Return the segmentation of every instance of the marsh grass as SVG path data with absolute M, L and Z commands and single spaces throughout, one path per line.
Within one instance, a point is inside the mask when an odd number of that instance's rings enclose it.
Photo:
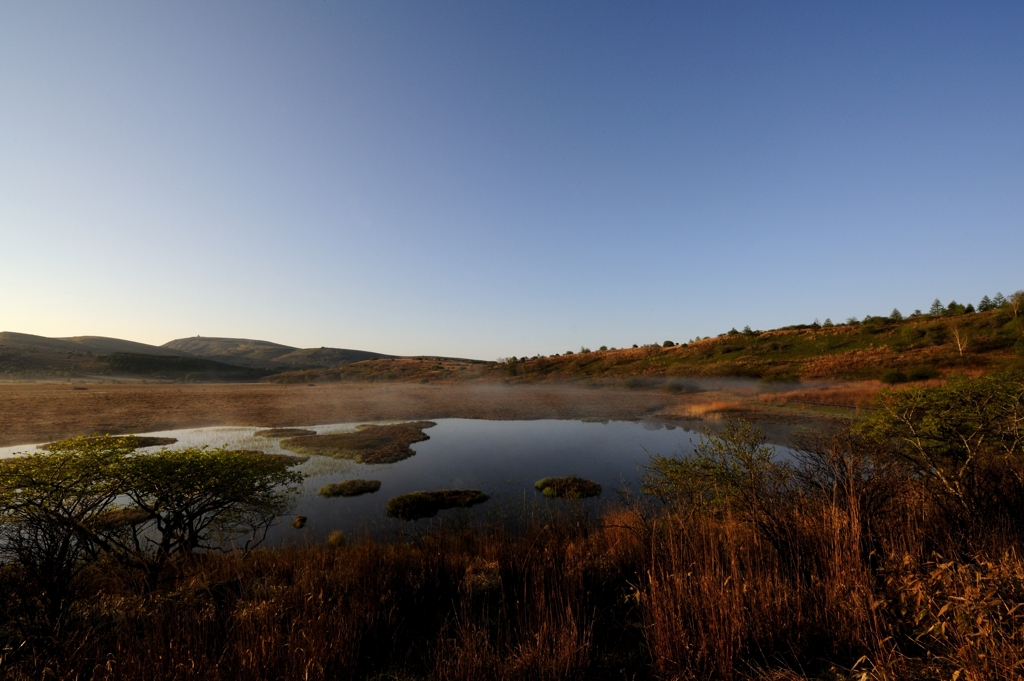
M 1019 488 L 1007 477 L 984 477 L 1001 505 L 976 523 L 942 504 L 881 445 L 845 433 L 806 438 L 791 464 L 705 457 L 704 478 L 724 485 L 698 496 L 628 497 L 600 505 L 581 502 L 500 507 L 492 522 L 473 524 L 453 514 L 398 533 L 391 541 L 332 533 L 326 543 L 224 554 L 196 552 L 177 559 L 148 590 L 101 557 L 81 572 L 66 614 L 58 623 L 45 619 L 31 575 L 8 565 L 0 569 L 0 668 L 13 681 L 42 678 L 116 680 L 432 679 L 437 681 L 590 679 L 894 681 L 899 680 L 1020 681 L 1024 656 L 1024 569 Z M 411 516 L 427 505 L 436 509 L 482 500 L 483 494 L 468 489 L 398 496 Z M 502 513 L 519 514 L 513 524 Z
M 435 491 L 407 493 L 393 498 L 385 505 L 388 516 L 402 520 L 412 521 L 436 516 L 439 511 L 458 508 L 467 508 L 485 502 L 489 499 L 488 495 L 478 490 L 466 490 L 451 489 Z
M 316 431 L 300 428 L 272 428 L 254 432 L 254 436 L 275 439 L 281 439 L 301 436 L 316 435 Z
M 429 421 L 414 421 L 404 423 L 385 425 L 362 425 L 352 432 L 317 435 L 306 435 L 284 439 L 279 443 L 282 448 L 301 454 L 343 458 L 366 464 L 377 464 L 396 463 L 414 455 L 411 444 L 430 439 L 423 431 L 437 424 Z
M 534 487 L 546 497 L 553 498 L 579 499 L 599 496 L 602 491 L 601 485 L 595 482 L 574 476 L 544 478 L 536 482 Z
M 319 495 L 327 497 L 334 497 L 338 496 L 347 497 L 359 496 L 364 494 L 377 492 L 381 486 L 381 482 L 376 480 L 352 479 L 337 483 L 333 483 L 323 486 L 318 492 Z
M 169 437 L 143 436 L 129 435 L 122 438 L 132 443 L 135 448 L 143 448 L 157 446 L 164 446 L 174 444 L 178 442 L 177 438 Z M 46 443 L 37 447 L 41 450 L 49 450 L 54 443 Z M 85 438 L 85 441 L 90 442 L 102 440 L 104 436 L 97 436 L 95 437 Z
M 98 566 L 83 577 L 82 594 L 59 638 L 29 637 L 16 647 L 7 628 L 2 666 L 5 678 L 186 679 L 510 679 L 934 679 L 1007 680 L 1020 678 L 1019 661 L 1024 653 L 1024 568 L 1011 535 L 992 530 L 983 553 L 965 553 L 942 537 L 941 519 L 917 512 L 868 539 L 857 513 L 838 503 L 803 502 L 784 516 L 787 542 L 781 550 L 760 529 L 738 520 L 666 514 L 631 503 L 589 519 L 568 515 L 526 524 L 514 533 L 500 527 L 433 529 L 399 542 L 333 539 L 326 544 L 224 555 L 202 555 L 178 565 L 156 592 L 140 595 L 114 572 Z M 7 570 L 0 577 L 11 594 L 21 594 L 19 577 Z M 1 607 L 8 623 L 25 601 L 9 598 Z

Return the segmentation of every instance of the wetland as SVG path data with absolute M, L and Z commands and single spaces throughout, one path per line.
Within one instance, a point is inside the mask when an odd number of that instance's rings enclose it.
M 529 507 L 546 508 L 558 498 L 574 499 L 591 506 L 614 498 L 616 491 L 635 491 L 649 454 L 684 454 L 691 452 L 702 427 L 720 428 L 722 421 L 700 420 L 670 422 L 656 419 L 629 421 L 593 419 L 480 420 L 452 418 L 409 422 L 309 424 L 288 428 L 314 434 L 282 439 L 265 436 L 266 429 L 249 426 L 226 426 L 178 429 L 139 434 L 140 443 L 167 442 L 138 451 L 216 447 L 259 452 L 293 461 L 293 469 L 305 476 L 289 512 L 269 531 L 268 541 L 275 545 L 324 541 L 331 532 L 382 536 L 412 528 L 408 520 L 430 523 L 427 518 L 457 515 L 467 522 L 497 514 L 516 514 Z M 388 501 L 404 495 L 447 490 L 475 490 L 492 500 L 481 506 L 440 503 L 433 513 L 388 513 Z M 786 424 L 765 425 L 772 440 L 783 447 L 800 427 Z M 37 450 L 35 446 L 0 447 L 0 457 Z M 297 527 L 291 523 L 301 517 Z

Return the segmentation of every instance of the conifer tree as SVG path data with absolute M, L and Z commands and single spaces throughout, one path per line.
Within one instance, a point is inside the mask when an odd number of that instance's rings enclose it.
M 993 305 L 993 309 L 997 309 L 1002 307 L 1006 302 L 1004 296 L 1000 292 L 995 295 L 992 301 Z
M 903 320 L 903 316 L 900 311 L 895 307 L 890 315 L 890 319 L 897 322 Z
M 993 304 L 990 298 L 986 294 L 979 303 L 978 307 L 978 311 L 983 312 L 993 309 Z
M 929 315 L 935 317 L 939 316 L 943 313 L 944 309 L 942 303 L 937 297 L 933 302 L 931 306 L 929 311 Z

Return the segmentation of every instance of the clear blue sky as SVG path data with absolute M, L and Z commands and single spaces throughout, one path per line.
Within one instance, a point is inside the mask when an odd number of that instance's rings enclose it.
M 744 3 L 100 2 L 4 2 L 0 13 L 0 329 L 53 336 L 108 335 L 155 343 L 190 335 L 251 337 L 291 344 L 490 358 L 710 336 L 746 324 L 757 328 L 926 308 L 935 297 L 964 303 L 1024 287 L 1024 3 Z

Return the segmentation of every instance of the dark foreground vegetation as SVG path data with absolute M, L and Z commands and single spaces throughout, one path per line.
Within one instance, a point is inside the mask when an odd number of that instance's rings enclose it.
M 1024 451 L 1024 376 L 1003 373 L 976 379 L 958 377 L 939 387 L 885 391 L 870 418 L 848 431 L 805 438 L 793 459 L 781 459 L 752 425 L 737 422 L 715 437 L 705 436 L 690 459 L 652 456 L 641 494 L 593 510 L 583 502 L 563 502 L 549 513 L 527 511 L 515 524 L 436 521 L 429 530 L 396 541 L 350 540 L 334 533 L 326 545 L 271 550 L 203 551 L 214 531 L 237 531 L 243 523 L 258 528 L 286 502 L 278 491 L 292 479 L 279 459 L 222 451 L 208 460 L 193 451 L 194 476 L 180 455 L 155 454 L 134 465 L 125 443 L 77 443 L 0 466 L 4 561 L 0 629 L 2 676 L 13 679 L 966 679 L 979 681 L 1022 678 L 1024 654 Z M 128 507 L 102 506 L 114 489 L 134 495 Z M 122 541 L 144 526 L 156 543 Z M 218 482 L 208 494 L 199 477 Z

